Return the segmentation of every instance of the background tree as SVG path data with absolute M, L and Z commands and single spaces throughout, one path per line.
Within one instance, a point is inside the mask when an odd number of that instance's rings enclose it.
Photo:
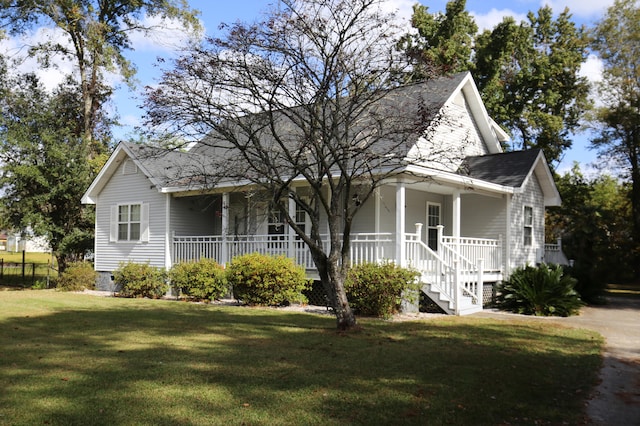
M 584 28 L 576 26 L 571 20 L 571 15 L 567 8 L 554 20 L 551 8 L 543 7 L 536 14 L 529 12 L 527 20 L 518 24 L 511 18 L 506 18 L 491 31 L 485 31 L 476 38 L 473 73 L 490 116 L 498 123 L 509 130 L 513 139 L 512 149 L 541 148 L 551 165 L 560 160 L 564 151 L 572 145 L 571 135 L 579 128 L 582 115 L 589 106 L 588 97 L 589 86 L 586 78 L 579 75 L 580 67 L 586 61 L 588 42 Z
M 12 89 L 5 92 L 0 101 L 0 161 L 2 165 L 0 183 L 3 193 L 2 201 L 4 215 L 13 228 L 23 230 L 30 228 L 37 234 L 47 237 L 63 271 L 68 261 L 82 256 L 86 250 L 93 247 L 93 212 L 79 203 L 81 196 L 90 183 L 95 173 L 87 159 L 88 153 L 82 137 L 82 120 L 78 112 L 80 99 L 77 86 L 70 84 L 63 84 L 51 94 L 43 89 L 34 75 L 24 75 L 10 80 L 6 83 Z
M 629 187 L 610 176 L 604 175 L 591 179 L 585 178 L 578 166 L 574 165 L 572 171 L 556 178 L 558 189 L 563 200 L 562 206 L 549 209 L 547 215 L 546 237 L 550 242 L 561 236 L 563 240 L 563 250 L 569 259 L 574 259 L 574 267 L 571 272 L 578 280 L 577 288 L 583 299 L 589 302 L 598 301 L 606 284 L 610 282 L 629 281 L 633 276 L 632 272 L 634 263 L 633 242 L 630 237 L 631 223 L 631 210 L 628 197 Z
M 399 44 L 400 48 L 405 51 L 413 66 L 408 77 L 412 82 L 444 75 L 470 70 L 473 44 L 478 28 L 470 14 L 466 10 L 466 0 L 453 0 L 447 3 L 445 13 L 430 14 L 427 6 L 417 3 L 413 7 L 413 14 L 410 22 L 416 32 L 403 36 Z
M 335 308 L 338 328 L 345 329 L 356 324 L 344 290 L 344 281 L 349 265 L 350 234 L 354 217 L 381 182 L 398 173 L 403 166 L 400 153 L 422 132 L 421 126 L 429 112 L 418 108 L 408 111 L 393 79 L 394 73 L 407 65 L 404 56 L 395 52 L 398 31 L 391 16 L 383 13 L 380 0 L 281 0 L 278 10 L 271 10 L 264 21 L 254 24 L 238 23 L 229 27 L 224 38 L 211 39 L 176 61 L 174 69 L 165 73 L 157 88 L 149 90 L 146 104 L 151 126 L 164 126 L 169 131 L 201 139 L 207 135 L 193 153 L 203 152 L 212 163 L 199 179 L 209 179 L 211 184 L 225 178 L 248 183 L 271 196 L 271 204 L 309 248 L 325 289 Z M 312 227 L 304 230 L 290 214 L 289 201 L 308 215 Z M 295 188 L 298 179 L 306 181 L 304 194 Z M 325 219 L 328 223 L 329 237 L 323 237 Z
M 156 16 L 178 20 L 187 28 L 199 29 L 199 25 L 194 12 L 189 9 L 185 0 L 112 0 L 108 1 L 90 0 L 0 0 L 0 21 L 3 26 L 10 29 L 11 34 L 21 34 L 35 26 L 52 25 L 61 30 L 67 36 L 67 40 L 43 42 L 30 48 L 30 53 L 39 57 L 43 66 L 51 66 L 53 56 L 60 55 L 75 62 L 82 101 L 78 110 L 82 118 L 82 136 L 89 145 L 89 155 L 94 155 L 104 151 L 104 141 L 95 139 L 96 126 L 102 121 L 100 116 L 104 103 L 111 97 L 112 89 L 105 81 L 105 73 L 110 72 L 119 74 L 127 83 L 132 83 L 135 70 L 134 65 L 123 56 L 125 50 L 131 49 L 131 33 L 136 32 L 148 33 L 155 28 L 145 24 L 141 18 Z
M 617 0 L 608 10 L 605 16 L 596 26 L 593 33 L 594 37 L 593 47 L 603 62 L 603 79 L 599 86 L 599 91 L 602 104 L 596 111 L 596 125 L 599 125 L 599 136 L 592 141 L 594 147 L 598 149 L 603 159 L 611 160 L 623 170 L 624 176 L 631 184 L 630 198 L 631 202 L 633 252 L 635 256 L 635 275 L 640 277 L 640 68 L 637 61 L 640 56 L 640 8 L 635 0 Z

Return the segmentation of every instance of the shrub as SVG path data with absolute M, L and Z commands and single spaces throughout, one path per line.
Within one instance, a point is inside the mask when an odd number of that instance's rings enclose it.
M 196 262 L 187 262 L 174 265 L 169 272 L 169 277 L 171 284 L 174 288 L 179 289 L 182 294 L 198 299 L 206 299 L 210 300 L 219 299 L 227 293 L 228 289 L 228 285 L 224 268 L 213 259 L 202 259 Z
M 386 262 L 381 264 L 371 263 L 365 263 L 357 265 L 351 268 L 345 282 L 345 288 L 350 305 L 355 312 L 361 315 L 368 315 L 388 318 L 399 310 L 403 295 L 408 296 L 412 293 L 417 293 L 419 286 L 415 279 L 419 276 L 417 271 L 401 267 L 391 262 Z
M 301 293 L 309 287 L 309 282 L 306 278 L 304 267 L 295 264 L 293 260 L 282 256 L 272 256 L 255 253 L 235 257 L 227 267 L 227 278 L 232 287 L 236 298 L 250 305 L 258 305 L 275 306 L 290 303 L 306 303 L 306 297 Z
M 81 291 L 85 289 L 94 289 L 97 277 L 97 274 L 90 262 L 79 261 L 70 263 L 64 271 L 59 275 L 57 282 L 57 289 L 63 291 Z
M 151 266 L 147 263 L 143 264 L 130 262 L 128 263 L 121 263 L 118 269 L 114 273 L 114 280 L 116 287 L 121 289 L 119 295 L 125 297 L 139 297 L 158 298 L 164 295 L 168 288 L 165 278 L 165 273 L 163 269 Z
M 549 265 L 543 264 L 538 267 L 527 266 L 523 268 L 517 268 L 508 279 L 497 287 L 497 305 L 501 309 L 523 314 L 541 316 L 569 316 L 578 312 L 583 303 L 575 289 L 576 280 L 565 273 L 560 265 Z

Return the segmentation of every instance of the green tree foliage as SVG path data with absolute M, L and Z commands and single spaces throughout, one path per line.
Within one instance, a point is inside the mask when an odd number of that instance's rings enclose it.
M 93 210 L 80 204 L 80 198 L 94 176 L 91 165 L 87 160 L 87 147 L 80 136 L 82 124 L 78 114 L 78 88 L 71 84 L 64 84 L 52 93 L 47 93 L 33 75 L 26 75 L 6 82 L 12 89 L 5 91 L 0 101 L 2 112 L 0 119 L 0 160 L 3 165 L 0 177 L 0 185 L 4 194 L 2 202 L 7 219 L 15 229 L 31 228 L 36 234 L 47 237 L 62 269 L 69 260 L 80 258 L 93 244 Z
M 189 9 L 186 0 L 0 0 L 0 22 L 15 35 L 23 34 L 34 27 L 53 26 L 61 30 L 67 36 L 67 40 L 49 40 L 31 47 L 30 53 L 38 56 L 43 66 L 50 66 L 54 55 L 62 55 L 75 63 L 79 77 L 81 103 L 78 110 L 81 117 L 82 135 L 86 141 L 93 141 L 95 134 L 96 126 L 101 120 L 99 115 L 105 102 L 109 99 L 112 90 L 105 80 L 105 72 L 118 73 L 127 83 L 132 83 L 136 67 L 124 57 L 123 52 L 131 48 L 131 35 L 135 32 L 146 34 L 155 28 L 151 25 L 145 23 L 144 18 L 149 17 L 169 18 L 180 21 L 186 28 L 198 29 L 199 25 L 194 12 Z M 91 153 L 101 151 L 100 144 L 92 145 Z
M 537 14 L 530 12 L 527 20 L 518 24 L 511 18 L 506 18 L 491 31 L 485 31 L 477 37 L 473 73 L 490 116 L 511 132 L 514 141 L 512 149 L 541 148 L 550 164 L 560 160 L 564 151 L 572 145 L 571 135 L 579 128 L 581 116 L 589 106 L 588 95 L 589 87 L 586 78 L 579 75 L 580 68 L 587 56 L 588 41 L 584 28 L 578 27 L 573 23 L 567 8 L 554 19 L 551 7 L 542 7 Z
M 590 105 L 587 97 L 589 90 L 587 79 L 578 74 L 587 56 L 588 39 L 584 29 L 575 25 L 567 8 L 554 19 L 551 7 L 542 7 L 536 14 L 529 12 L 527 21 L 517 23 L 513 18 L 507 17 L 493 29 L 477 35 L 477 26 L 465 8 L 465 0 L 452 0 L 447 3 L 445 13 L 430 14 L 426 6 L 415 5 L 411 23 L 416 32 L 404 36 L 399 44 L 413 65 L 411 73 L 403 75 L 405 79 L 418 80 L 465 70 L 472 71 L 490 116 L 499 124 L 509 130 L 513 139 L 512 149 L 541 148 L 551 165 L 560 160 L 564 151 L 571 146 L 571 134 L 578 130 L 580 117 Z
M 634 256 L 631 235 L 631 211 L 628 196 L 629 188 L 612 177 L 604 175 L 590 180 L 584 177 L 576 164 L 572 171 L 557 177 L 556 182 L 563 201 L 562 206 L 552 208 L 548 210 L 546 232 L 548 241 L 562 236 L 563 242 L 563 250 L 569 259 L 573 259 L 575 263 L 570 272 L 578 281 L 576 288 L 586 302 L 597 302 L 607 282 L 626 281 L 632 279 Z
M 596 26 L 593 33 L 594 38 L 593 47 L 603 62 L 603 79 L 598 89 L 603 104 L 596 111 L 596 123 L 599 127 L 599 136 L 592 141 L 594 147 L 598 149 L 603 158 L 616 162 L 624 171 L 625 176 L 631 183 L 630 197 L 635 260 L 635 274 L 640 277 L 640 68 L 637 61 L 640 56 L 640 8 L 635 0 L 617 0 L 607 11 L 606 15 Z
M 469 70 L 471 66 L 471 60 L 473 42 L 478 28 L 470 14 L 466 10 L 466 0 L 453 0 L 447 3 L 445 13 L 430 14 L 427 6 L 417 3 L 413 7 L 411 25 L 417 32 L 403 37 L 398 46 L 407 53 L 413 65 L 413 69 L 410 76 L 410 80 L 417 80 Z

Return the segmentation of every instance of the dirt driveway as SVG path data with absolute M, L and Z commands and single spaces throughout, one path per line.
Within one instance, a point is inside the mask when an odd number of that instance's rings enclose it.
M 601 381 L 588 402 L 586 413 L 591 420 L 591 425 L 622 426 L 640 426 L 640 297 L 609 296 L 607 305 L 583 308 L 580 315 L 567 318 L 545 318 L 541 320 L 549 320 L 572 326 L 594 330 L 603 335 L 606 340 L 603 365 L 600 375 Z M 510 315 L 510 314 L 485 311 L 476 315 L 487 316 Z

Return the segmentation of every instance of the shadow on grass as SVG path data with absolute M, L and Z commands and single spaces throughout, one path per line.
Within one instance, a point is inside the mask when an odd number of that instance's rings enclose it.
M 258 309 L 203 306 L 176 302 L 111 300 L 85 306 L 76 304 L 36 315 L 9 318 L 0 322 L 0 424 L 427 424 L 574 423 L 579 420 L 583 401 L 595 381 L 599 362 L 600 343 L 593 334 L 540 325 L 476 319 L 445 318 L 432 321 L 398 323 L 362 319 L 363 329 L 350 333 L 337 333 L 333 317 Z

